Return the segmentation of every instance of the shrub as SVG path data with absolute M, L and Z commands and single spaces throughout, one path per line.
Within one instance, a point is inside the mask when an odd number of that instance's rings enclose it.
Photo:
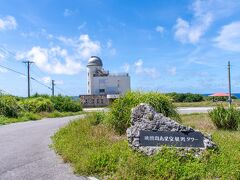
M 107 113 L 101 112 L 94 112 L 96 113 L 92 113 L 92 117 L 90 118 L 91 120 L 91 124 L 93 125 L 97 125 L 103 122 L 105 118 L 106 114 Z M 91 116 L 90 114 L 89 116 Z
M 45 98 L 49 98 L 51 97 L 47 94 L 40 94 L 36 93 L 29 98 L 35 98 L 40 97 Z
M 0 115 L 3 115 L 7 117 L 18 117 L 20 109 L 20 107 L 17 102 L 16 98 L 12 96 L 2 95 L 4 96 L 0 96 Z
M 26 114 L 25 112 L 21 118 L 23 119 L 30 120 L 36 120 L 41 119 L 41 116 L 37 114 L 35 114 L 31 112 L 26 112 Z
M 167 96 L 160 94 L 156 92 L 145 93 L 137 92 L 128 92 L 122 97 L 121 97 L 113 102 L 109 115 L 106 121 L 115 129 L 115 131 L 121 134 L 125 133 L 127 128 L 130 126 L 130 121 L 131 109 L 141 103 L 147 103 L 154 107 L 156 111 L 165 115 L 166 116 L 174 118 L 177 120 L 180 120 L 179 116 L 170 100 Z
M 31 98 L 22 100 L 20 103 L 25 110 L 28 111 L 36 113 L 39 112 L 50 112 L 54 111 L 54 106 L 52 102 L 48 99 L 40 97 L 36 97 L 38 98 Z
M 73 100 L 69 97 L 58 95 L 59 96 L 55 96 L 51 97 L 51 101 L 53 102 L 54 106 L 55 109 L 61 112 L 77 112 L 82 110 L 82 107 L 80 101 L 75 101 Z
M 166 95 L 170 97 L 173 101 L 174 102 L 199 102 L 204 100 L 204 97 L 203 96 L 199 94 L 185 93 L 178 93 L 174 92 L 172 93 L 167 93 Z
M 212 121 L 215 125 L 217 127 L 223 129 L 228 129 L 235 130 L 239 129 L 240 125 L 240 110 L 232 106 L 229 108 L 225 108 L 221 105 L 220 105 L 213 110 L 209 112 L 209 115 Z

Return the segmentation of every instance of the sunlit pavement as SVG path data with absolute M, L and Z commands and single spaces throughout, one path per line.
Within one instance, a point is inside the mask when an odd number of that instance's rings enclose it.
M 58 180 L 81 180 L 86 178 L 77 176 L 73 174 L 72 169 L 68 164 L 62 162 L 61 158 L 48 146 L 52 143 L 50 137 L 61 127 L 65 125 L 72 120 L 81 118 L 85 115 L 81 115 L 77 116 L 60 118 L 47 119 L 36 121 L 31 121 L 0 126 L 0 180 L 31 180 L 35 179 Z

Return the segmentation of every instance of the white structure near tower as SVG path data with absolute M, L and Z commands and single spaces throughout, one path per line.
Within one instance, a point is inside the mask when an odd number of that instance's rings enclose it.
M 120 95 L 122 95 L 128 91 L 130 91 L 130 77 L 128 73 L 124 73 L 112 74 L 107 71 L 104 70 L 102 61 L 99 57 L 95 56 L 91 56 L 91 57 L 88 62 L 87 67 L 87 94 L 90 95 L 107 95 L 107 98 L 115 98 L 119 96 Z

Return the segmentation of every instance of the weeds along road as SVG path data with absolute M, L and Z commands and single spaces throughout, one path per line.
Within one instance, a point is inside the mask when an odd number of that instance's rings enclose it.
M 52 142 L 50 137 L 61 127 L 65 125 L 70 121 L 76 119 L 81 118 L 85 115 L 78 115 L 78 116 L 59 118 L 46 119 L 38 121 L 30 121 L 26 122 L 0 126 L 0 180 L 31 180 L 35 179 L 52 180 L 66 180 L 70 179 L 72 180 L 87 179 L 83 177 L 78 177 L 74 175 L 71 169 L 68 164 L 63 163 L 60 157 L 58 157 L 55 153 L 49 146 Z M 189 107 L 187 108 L 178 108 L 178 112 L 181 114 L 195 113 L 200 112 L 202 113 L 212 109 L 212 107 L 199 107 L 193 108 Z M 90 108 L 84 110 L 88 112 L 97 111 L 108 111 L 108 108 Z
M 33 180 L 37 179 L 50 180 L 66 180 L 70 179 L 72 180 L 87 179 L 83 177 L 78 177 L 74 175 L 69 165 L 62 162 L 61 158 L 57 156 L 53 150 L 49 146 L 52 142 L 50 137 L 60 128 L 72 120 L 81 118 L 85 115 L 78 115 L 78 116 L 59 118 L 47 119 L 36 121 L 32 121 L 1 126 L 0 127 L 0 180 Z

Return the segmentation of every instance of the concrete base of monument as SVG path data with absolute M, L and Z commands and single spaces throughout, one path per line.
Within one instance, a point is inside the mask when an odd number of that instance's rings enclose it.
M 213 141 L 210 135 L 203 134 L 201 131 L 195 130 L 190 127 L 184 126 L 169 118 L 164 116 L 161 114 L 156 112 L 153 107 L 147 104 L 140 104 L 140 105 L 132 109 L 131 120 L 131 126 L 127 130 L 127 135 L 129 144 L 133 149 L 146 154 L 147 155 L 152 155 L 161 150 L 165 147 L 170 148 L 177 148 L 181 152 L 193 152 L 197 156 L 199 155 L 207 149 L 216 149 L 217 147 Z

